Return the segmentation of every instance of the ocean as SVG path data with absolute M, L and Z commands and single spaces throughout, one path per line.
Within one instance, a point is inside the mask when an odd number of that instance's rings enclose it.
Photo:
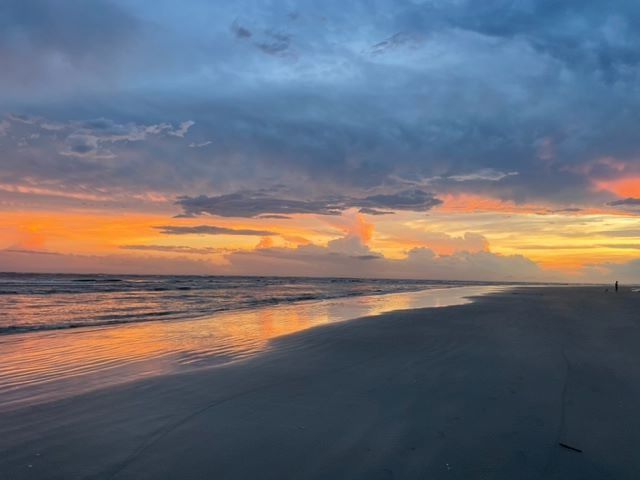
M 415 280 L 320 278 L 197 276 L 134 276 L 43 274 L 10 274 L 0 274 L 0 335 L 14 333 L 143 322 L 153 320 L 172 321 L 180 319 L 204 317 L 223 311 L 251 309 L 259 307 L 368 295 L 378 295 L 466 285 L 481 285 L 481 282 L 462 282 Z
M 116 385 L 194 369 L 215 367 L 249 358 L 274 347 L 279 337 L 337 322 L 399 310 L 457 305 L 470 302 L 470 298 L 502 290 L 503 286 L 471 282 L 347 279 L 335 278 L 219 277 L 0 274 L 0 411 L 24 405 L 46 402 Z

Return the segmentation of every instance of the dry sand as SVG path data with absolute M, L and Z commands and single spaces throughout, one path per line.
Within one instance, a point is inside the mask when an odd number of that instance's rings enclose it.
M 403 311 L 317 328 L 277 340 L 270 351 L 241 362 L 192 373 L 155 378 L 39 406 L 28 407 L 0 414 L 0 479 L 200 479 L 407 479 L 640 479 L 640 294 L 627 291 L 605 293 L 603 288 L 525 288 L 482 298 L 472 304 L 444 308 Z M 560 442 L 581 449 L 581 453 L 561 447 Z

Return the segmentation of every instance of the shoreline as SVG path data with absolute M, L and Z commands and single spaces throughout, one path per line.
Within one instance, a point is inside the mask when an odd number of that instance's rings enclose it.
M 599 287 L 565 288 L 524 288 L 482 297 L 469 304 L 437 309 L 405 310 L 323 326 L 277 338 L 276 347 L 260 355 L 216 368 L 154 378 L 0 414 L 0 470 L 7 478 L 56 479 L 86 477 L 99 479 L 190 478 L 411 478 L 635 479 L 640 471 L 640 416 L 636 412 L 640 396 L 640 320 L 637 315 L 640 297 L 629 291 L 604 293 Z M 561 443 L 582 451 L 567 450 Z
M 322 300 L 314 300 L 249 309 L 228 311 L 202 317 L 169 321 L 161 320 L 63 330 L 50 330 L 0 336 L 0 411 L 51 400 L 151 377 L 217 366 L 251 357 L 265 351 L 276 337 L 301 331 L 320 325 L 340 322 L 400 309 L 438 307 L 469 302 L 468 297 L 480 295 L 509 288 L 496 286 L 470 286 L 456 287 L 445 286 L 417 291 L 371 295 L 361 295 Z
M 455 288 L 478 288 L 511 287 L 524 286 L 496 283 L 488 283 L 484 285 L 440 285 L 427 288 L 416 288 L 403 291 L 385 291 L 330 297 L 308 298 L 253 305 L 247 305 L 233 309 L 225 308 L 191 316 L 174 317 L 169 319 L 155 318 L 128 320 L 117 320 L 100 323 L 59 324 L 38 326 L 28 325 L 30 326 L 0 327 L 0 340 L 6 336 L 15 335 L 40 334 L 63 332 L 80 332 L 108 328 L 115 328 L 146 323 L 175 322 L 186 322 L 210 319 L 215 316 L 225 315 L 257 310 L 312 304 L 320 302 L 331 302 L 366 297 L 373 297 L 393 295 L 411 294 L 436 290 L 441 290 Z M 546 286 L 542 284 L 531 284 L 535 286 Z

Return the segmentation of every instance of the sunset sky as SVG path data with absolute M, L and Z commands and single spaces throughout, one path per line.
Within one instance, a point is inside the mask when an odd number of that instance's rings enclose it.
M 594 282 L 640 282 L 640 3 L 634 0 L 614 2 L 538 0 L 217 1 L 121 0 L 2 0 L 0 12 L 0 271 L 195 274 L 240 274 Z

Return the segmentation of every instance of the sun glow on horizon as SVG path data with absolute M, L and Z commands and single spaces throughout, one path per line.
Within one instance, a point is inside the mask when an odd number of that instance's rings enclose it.
M 351 212 L 338 216 L 292 215 L 287 219 L 176 218 L 168 220 L 166 214 L 97 212 L 4 212 L 0 219 L 0 252 L 21 256 L 27 269 L 29 264 L 42 264 L 42 254 L 74 257 L 139 258 L 179 261 L 173 266 L 179 274 L 183 258 L 202 266 L 209 265 L 211 272 L 224 273 L 234 261 L 234 254 L 245 252 L 296 251 L 310 247 L 336 250 L 339 241 L 346 245 L 337 251 L 350 255 L 377 255 L 390 261 L 403 261 L 415 249 L 427 249 L 442 257 L 483 252 L 506 256 L 524 256 L 552 274 L 576 278 L 584 268 L 594 264 L 622 263 L 636 258 L 640 250 L 640 234 L 634 216 L 578 212 L 541 214 L 539 208 L 522 206 L 513 209 L 494 200 L 478 198 L 465 209 L 459 208 L 461 199 L 447 199 L 442 207 L 433 209 L 427 216 L 409 212 L 372 216 Z M 191 229 L 211 225 L 224 230 L 219 234 L 191 233 Z M 187 231 L 168 235 L 159 228 L 167 225 Z M 273 274 L 280 274 L 278 262 L 274 259 Z M 353 238 L 351 248 L 343 239 Z

